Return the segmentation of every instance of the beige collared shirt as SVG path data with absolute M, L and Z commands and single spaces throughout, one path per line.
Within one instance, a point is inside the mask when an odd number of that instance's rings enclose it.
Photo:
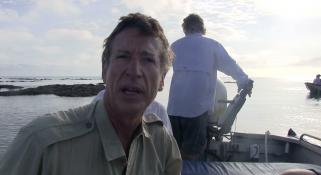
M 181 168 L 181 159 L 177 145 L 172 136 L 168 134 L 161 121 L 155 115 L 147 115 L 142 123 L 142 130 L 132 141 L 129 152 L 129 157 L 127 158 L 116 133 L 110 121 L 103 105 L 103 101 L 97 102 L 83 107 L 38 118 L 23 128 L 21 130 L 3 158 L 0 163 L 0 174 L 3 175 L 94 175 L 155 175 L 162 174 L 175 175 L 180 174 Z

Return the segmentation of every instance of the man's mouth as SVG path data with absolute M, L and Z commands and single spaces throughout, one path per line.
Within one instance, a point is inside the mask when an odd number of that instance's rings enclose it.
M 143 93 L 143 90 L 141 88 L 137 87 L 124 86 L 126 87 L 122 87 L 121 90 L 124 94 L 129 95 L 138 95 Z

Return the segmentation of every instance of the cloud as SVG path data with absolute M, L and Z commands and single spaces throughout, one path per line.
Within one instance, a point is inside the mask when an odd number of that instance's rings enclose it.
M 320 43 L 321 37 L 318 35 L 321 27 L 316 18 L 321 17 L 319 9 L 320 3 L 316 0 L 309 0 L 302 2 L 295 0 L 272 0 L 268 1 L 260 0 L 164 0 L 157 1 L 143 0 L 122 0 L 118 1 L 92 0 L 2 0 L 0 4 L 0 59 L 1 65 L 11 65 L 18 64 L 39 66 L 38 71 L 46 71 L 46 68 L 41 69 L 41 65 L 55 71 L 65 71 L 68 75 L 68 69 L 51 68 L 57 66 L 68 67 L 75 72 L 94 72 L 99 73 L 100 61 L 103 39 L 110 33 L 117 23 L 119 17 L 134 12 L 141 12 L 156 18 L 161 24 L 170 43 L 184 35 L 181 26 L 182 20 L 190 13 L 198 13 L 204 19 L 208 36 L 221 42 L 231 55 L 243 67 L 247 70 L 273 70 L 291 66 L 297 68 L 301 66 L 310 66 L 320 67 Z M 296 18 L 301 20 L 300 22 L 294 21 Z M 23 69 L 23 65 L 18 68 Z
M 1 30 L 0 31 L 0 62 L 4 64 L 5 63 L 20 63 L 28 61 L 28 60 L 21 58 L 25 58 L 33 54 L 33 53 L 30 52 L 30 46 L 38 45 L 40 42 L 33 34 L 26 30 L 15 30 L 3 29 Z
M 46 33 L 44 38 L 45 42 L 44 47 L 38 47 L 44 51 L 41 52 L 55 52 L 48 56 L 47 62 L 56 62 L 59 60 L 57 64 L 64 65 L 68 65 L 81 66 L 93 64 L 93 60 L 95 60 L 95 65 L 100 64 L 100 54 L 101 50 L 100 49 L 104 39 L 93 35 L 90 31 L 86 30 L 82 30 L 63 28 L 59 28 L 50 30 Z
M 39 0 L 25 0 L 23 4 L 18 4 L 13 1 L 4 5 L 3 0 L 0 5 L 0 25 L 4 26 L 0 31 L 0 51 L 1 73 L 9 75 L 33 75 L 52 74 L 59 75 L 82 74 L 100 75 L 100 59 L 102 43 L 104 38 L 99 36 L 99 32 L 102 32 L 100 27 L 107 28 L 99 24 L 95 18 L 91 18 L 86 16 L 82 17 L 83 13 L 80 8 L 95 2 L 95 0 L 67 1 L 57 0 L 59 1 Z
M 91 4 L 96 2 L 96 0 L 52 0 L 30 0 L 35 4 L 35 8 L 40 11 L 47 11 L 55 13 L 61 15 L 65 16 L 66 15 L 71 15 L 80 13 L 83 6 L 87 6 Z
M 55 28 L 50 30 L 46 32 L 44 38 L 43 36 L 44 43 L 45 45 L 52 46 L 60 47 L 62 51 L 63 50 L 69 53 L 70 52 L 77 53 L 86 52 L 84 51 L 98 50 L 103 43 L 104 38 L 94 35 L 91 31 L 83 29 L 58 28 Z
M 14 30 L 4 29 L 0 29 L 0 43 L 4 46 L 7 44 L 15 44 L 22 43 L 27 44 L 25 43 L 33 42 L 37 41 L 37 40 L 34 35 L 30 32 L 26 30 Z M 17 42 L 18 41 L 20 42 Z
M 314 18 L 321 17 L 321 13 L 320 9 L 321 3 L 319 0 L 308 0 L 304 1 L 296 0 L 267 0 L 269 1 L 263 0 L 253 0 L 254 5 L 255 3 L 255 8 L 261 13 L 265 15 L 273 15 L 289 19 L 299 20 L 309 18 Z
M 111 10 L 112 13 L 115 14 L 119 14 L 120 13 L 120 9 L 117 7 L 112 7 Z
M 67 76 L 99 76 L 100 74 L 100 65 L 98 65 L 94 64 L 93 66 L 83 65 L 78 65 L 73 69 L 70 68 L 70 65 L 65 65 L 45 64 L 0 64 L 0 75 L 3 76 Z
M 178 33 L 182 33 L 181 26 L 182 20 L 190 13 L 198 13 L 204 19 L 208 34 L 223 40 L 238 40 L 246 38 L 242 30 L 242 27 L 247 25 L 256 23 L 257 17 L 257 13 L 254 8 L 254 4 L 252 1 L 236 0 L 227 1 L 225 0 L 217 0 L 213 1 L 209 0 L 201 0 L 197 1 L 189 0 L 159 0 L 156 6 L 154 1 L 146 0 L 122 0 L 121 2 L 129 9 L 133 11 L 139 11 L 145 13 L 154 17 L 160 21 L 168 35 L 170 40 L 172 41 L 178 38 Z
M 18 17 L 18 13 L 16 11 L 9 9 L 1 9 L 0 14 L 0 21 L 11 22 L 9 21 L 16 20 Z
M 48 23 L 49 21 L 54 24 L 59 22 L 61 23 L 66 21 L 71 22 L 82 15 L 88 6 L 96 2 L 96 0 L 53 0 L 55 1 L 49 0 L 23 0 L 25 5 L 16 5 L 12 7 L 15 9 L 19 9 L 19 12 L 23 14 L 23 16 L 21 16 L 21 20 L 27 24 Z
M 46 37 L 47 39 L 52 40 L 72 40 L 77 42 L 79 41 L 83 41 L 90 40 L 94 38 L 91 32 L 90 32 L 86 30 L 80 30 L 64 28 L 55 28 L 57 29 L 52 29 L 47 32 Z
M 58 46 L 53 46 L 43 45 L 39 45 L 34 47 L 33 46 L 33 50 L 37 53 L 41 54 L 42 55 L 52 55 L 54 54 L 63 52 L 62 48 Z
M 73 65 L 75 70 L 80 70 L 80 67 L 88 67 L 89 70 L 92 65 L 99 69 L 101 48 L 103 39 L 93 36 L 89 31 L 83 30 L 61 29 L 52 29 L 44 37 L 40 36 L 38 37 L 27 31 L 21 30 L 16 31 L 0 30 L 0 62 L 3 64 L 26 64 L 31 65 L 33 64 L 38 65 L 42 64 L 47 65 L 54 65 L 69 66 Z
M 171 20 L 183 19 L 187 14 L 192 13 L 198 13 L 205 18 L 206 15 L 205 21 L 218 22 L 221 24 L 245 25 L 246 24 L 255 22 L 255 17 L 256 13 L 253 9 L 254 4 L 249 1 L 237 0 L 226 1 L 224 0 L 217 0 L 213 1 L 207 0 L 194 1 L 190 0 L 159 0 L 156 6 L 154 1 L 144 0 L 122 0 L 122 3 L 130 9 L 133 10 L 138 10 L 153 16 L 166 16 L 175 17 Z
M 160 14 L 168 14 L 168 12 L 173 13 L 173 12 L 178 13 L 180 13 L 186 11 L 186 9 L 189 9 L 190 0 L 163 0 L 157 1 L 157 4 L 155 4 L 155 1 L 145 0 L 122 0 L 121 2 L 128 8 L 132 10 L 137 10 L 152 16 L 164 16 Z
M 304 58 L 301 58 L 303 59 L 297 61 L 292 64 L 294 66 L 302 66 L 315 67 L 319 67 L 320 69 L 321 65 L 321 55 L 320 57 L 316 57 L 308 59 Z
M 247 38 L 243 31 L 227 25 L 217 24 L 210 22 L 208 22 L 207 29 L 207 35 L 215 38 L 219 41 L 224 40 L 224 41 L 241 40 L 247 39 Z
M 209 1 L 202 0 L 204 1 L 193 1 L 192 5 L 193 9 L 194 10 L 198 13 L 204 14 L 207 18 L 206 20 L 210 21 L 214 23 L 216 22 L 220 24 L 234 26 L 238 25 L 237 26 L 241 25 L 241 26 L 253 23 L 255 22 L 257 14 L 255 10 L 253 8 L 253 3 L 252 3 L 248 1 L 236 0 L 227 1 L 223 0 Z
M 98 0 L 78 0 L 78 2 L 82 5 L 88 5 L 96 2 Z
M 55 1 L 49 0 L 34 0 L 35 5 L 37 10 L 42 11 L 52 12 L 57 14 L 65 16 L 65 15 L 76 14 L 80 12 L 80 10 L 76 3 L 75 5 L 72 1 L 60 0 L 53 0 Z

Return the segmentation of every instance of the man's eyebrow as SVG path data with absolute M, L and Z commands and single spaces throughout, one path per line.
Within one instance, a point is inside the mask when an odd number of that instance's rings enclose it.
M 150 51 L 144 50 L 143 51 L 142 50 L 140 54 L 146 56 L 153 56 L 156 54 Z M 120 54 L 130 54 L 131 52 L 127 50 L 119 49 L 115 51 L 115 53 Z
M 142 55 L 150 56 L 154 56 L 155 54 L 152 52 L 146 51 L 142 51 Z
M 116 50 L 116 53 L 120 53 L 129 54 L 130 52 L 126 50 L 123 50 L 120 49 Z

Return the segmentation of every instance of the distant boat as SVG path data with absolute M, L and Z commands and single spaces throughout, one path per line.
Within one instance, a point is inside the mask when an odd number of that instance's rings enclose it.
M 315 95 L 321 95 L 321 85 L 316 84 L 307 82 L 306 81 L 305 85 L 308 90 L 310 90 L 310 94 Z

